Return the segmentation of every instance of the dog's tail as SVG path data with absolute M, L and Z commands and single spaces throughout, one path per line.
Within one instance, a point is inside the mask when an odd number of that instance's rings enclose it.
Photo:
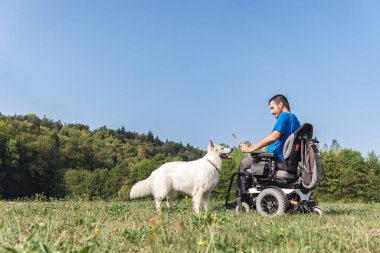
M 152 194 L 151 183 L 151 177 L 148 177 L 147 179 L 140 181 L 133 185 L 130 191 L 130 199 L 133 199 L 143 197 Z

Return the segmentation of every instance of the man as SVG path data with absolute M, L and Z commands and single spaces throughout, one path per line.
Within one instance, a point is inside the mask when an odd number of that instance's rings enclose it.
M 272 133 L 254 145 L 253 146 L 249 146 L 245 144 L 240 144 L 241 152 L 248 153 L 253 152 L 262 148 L 268 146 L 267 152 L 276 154 L 276 158 L 278 163 L 284 160 L 283 153 L 283 147 L 287 138 L 300 127 L 300 123 L 297 118 L 294 114 L 290 112 L 290 108 L 289 103 L 286 97 L 282 95 L 276 95 L 270 99 L 268 103 L 272 114 L 274 115 L 277 120 L 273 128 Z M 240 165 L 239 172 L 243 173 L 250 168 L 254 161 L 253 157 L 243 158 Z M 243 195 L 247 193 L 246 191 L 247 189 L 246 181 L 244 177 L 238 177 L 238 189 Z

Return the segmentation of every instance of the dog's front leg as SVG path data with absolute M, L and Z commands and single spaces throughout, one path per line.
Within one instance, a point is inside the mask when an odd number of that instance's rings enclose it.
M 207 192 L 203 194 L 203 199 L 204 209 L 207 213 L 209 209 L 210 200 L 210 196 L 211 192 Z
M 196 192 L 198 193 L 194 194 L 193 199 L 194 210 L 196 214 L 199 214 L 200 210 L 200 205 L 202 198 L 202 193 L 200 192 Z
M 194 201 L 194 210 L 196 214 L 199 214 L 200 205 L 200 201 Z

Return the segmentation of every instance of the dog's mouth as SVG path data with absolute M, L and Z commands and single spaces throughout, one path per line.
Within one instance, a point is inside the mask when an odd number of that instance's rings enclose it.
M 221 158 L 224 159 L 231 159 L 230 154 L 221 154 Z

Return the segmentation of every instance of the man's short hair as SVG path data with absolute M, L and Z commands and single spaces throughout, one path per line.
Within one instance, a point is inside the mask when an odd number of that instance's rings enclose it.
M 282 102 L 285 108 L 286 107 L 290 112 L 290 107 L 289 103 L 287 99 L 284 95 L 279 94 L 274 96 L 268 101 L 268 103 L 269 105 L 271 101 L 275 101 L 275 102 L 278 106 L 280 102 Z

